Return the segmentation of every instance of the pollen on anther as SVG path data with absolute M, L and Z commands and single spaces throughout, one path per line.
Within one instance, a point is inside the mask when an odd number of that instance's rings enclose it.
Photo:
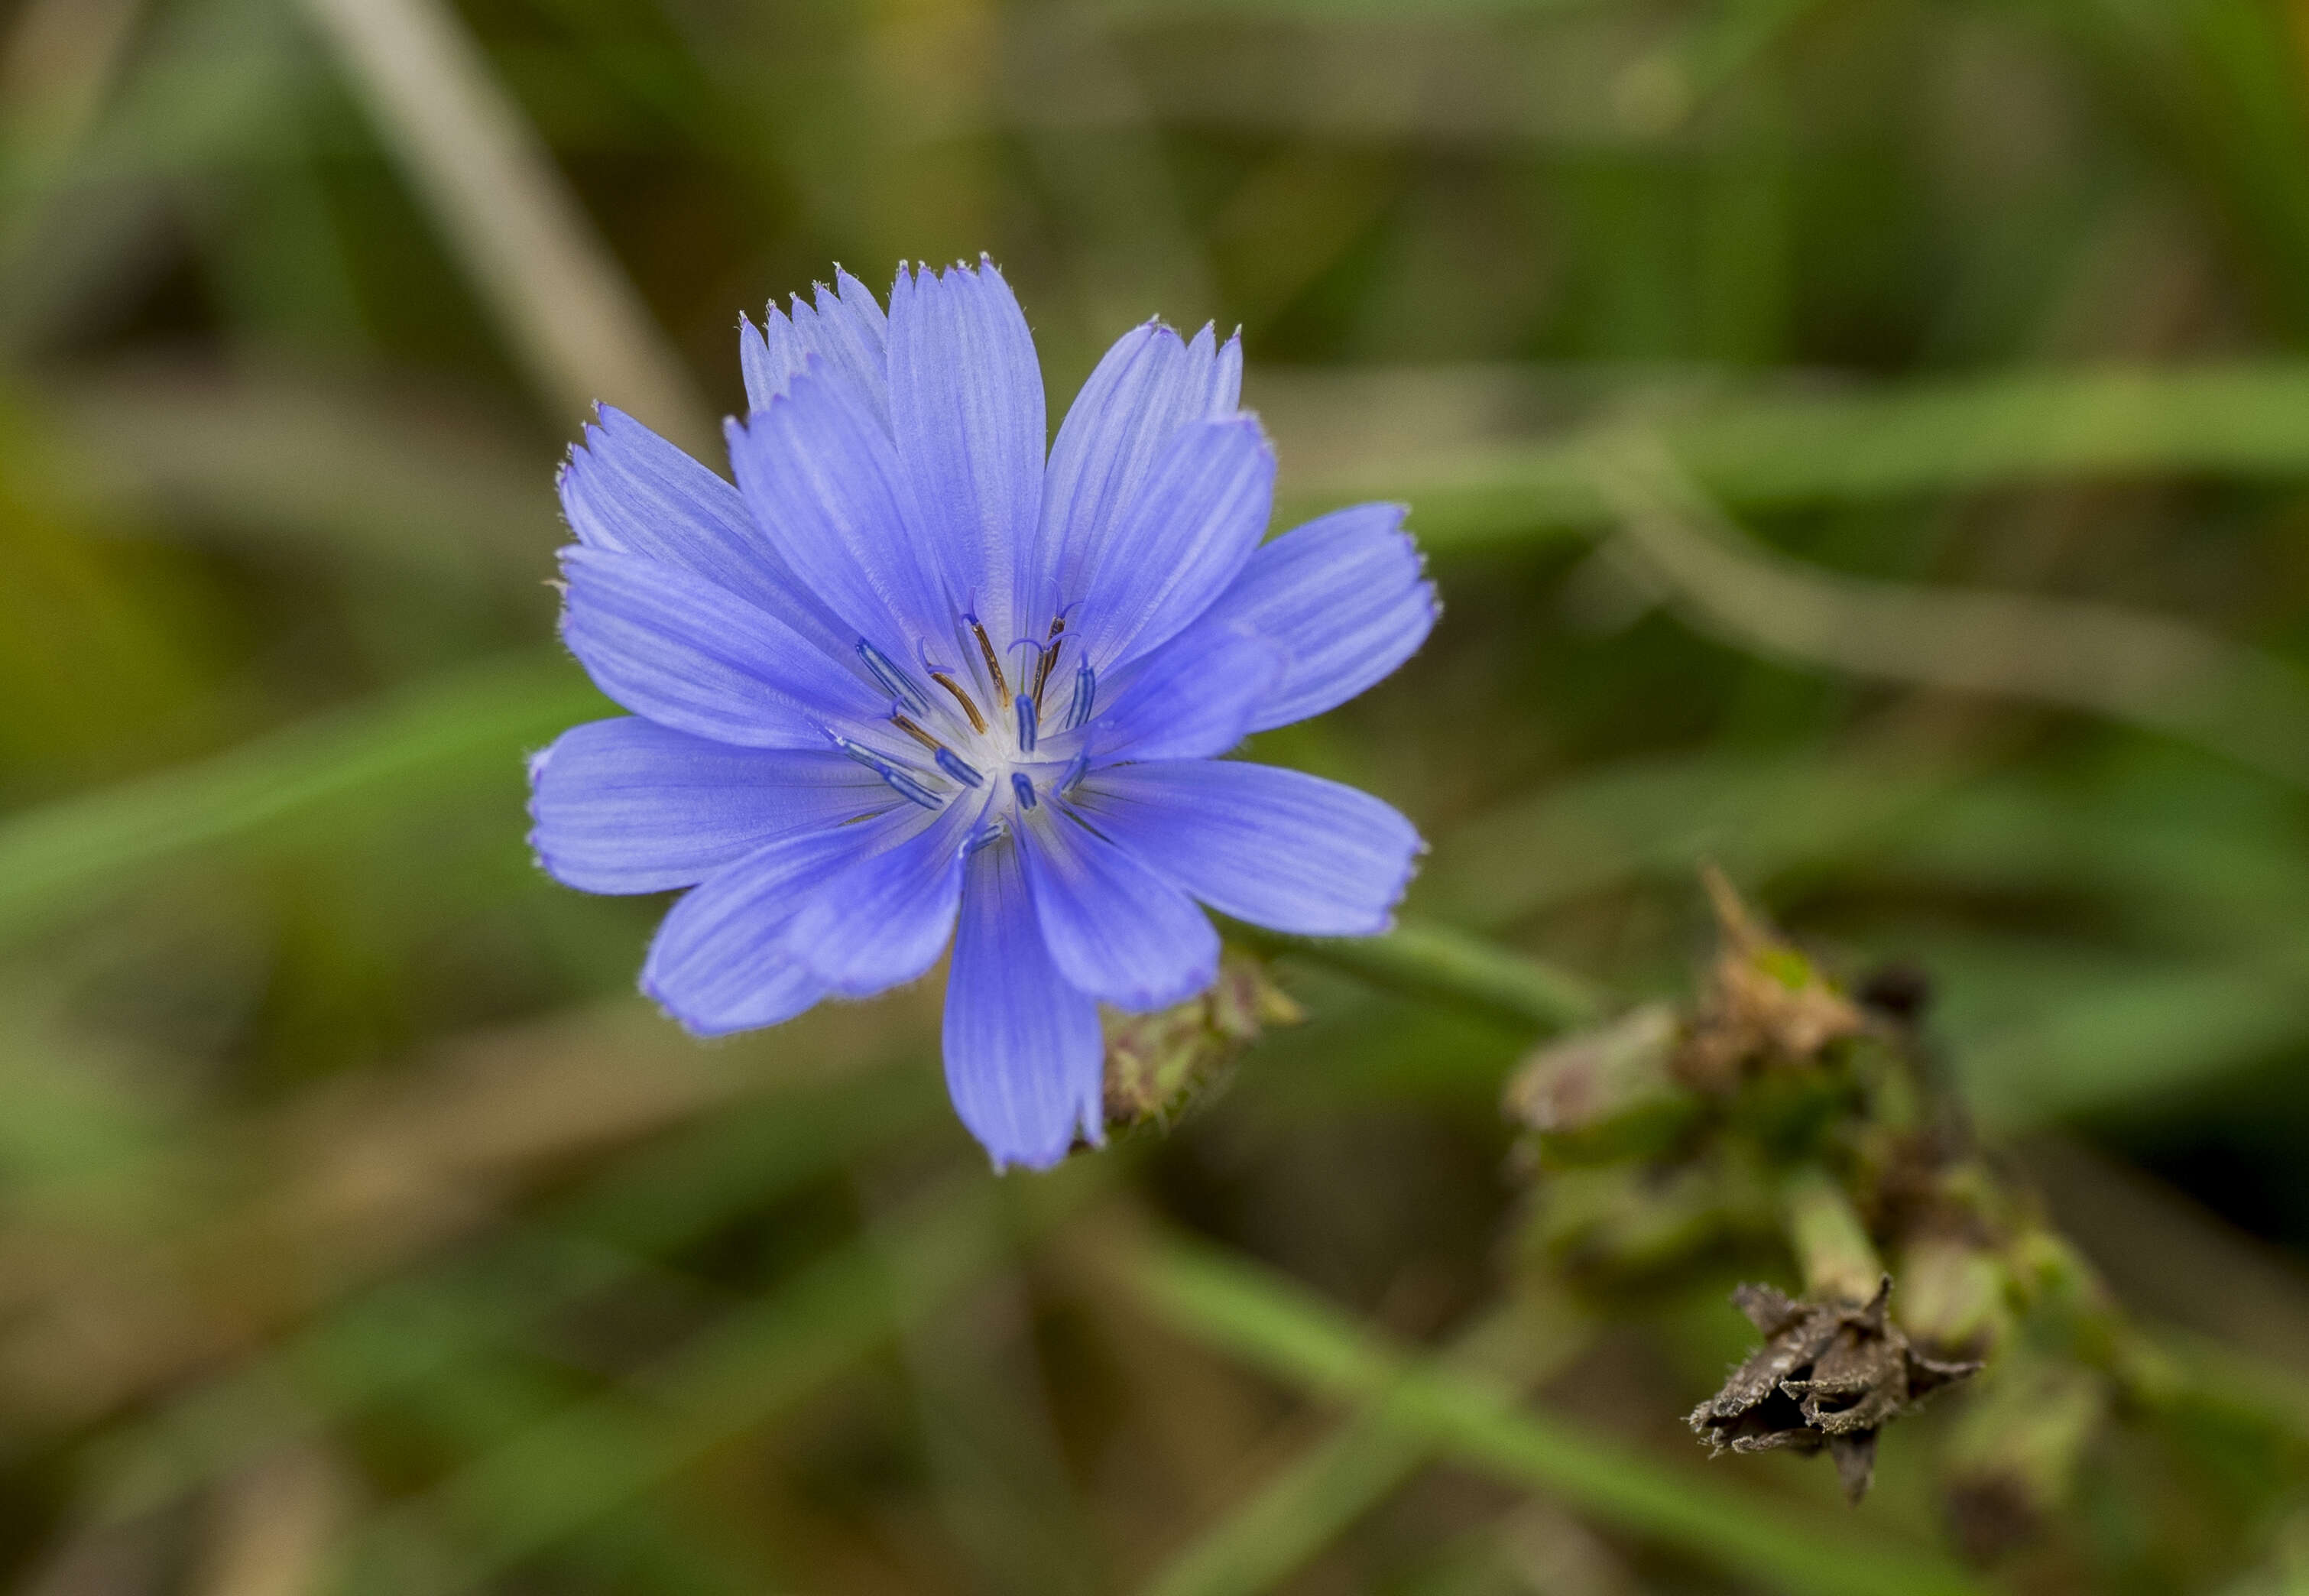
M 954 697 L 967 716 L 974 731 L 983 734 L 987 730 L 987 724 L 976 702 L 966 690 L 949 674 L 935 671 L 930 672 L 931 680 Z
M 999 701 L 999 698 L 1009 696 L 1008 684 L 999 656 L 982 624 L 974 618 L 970 618 L 970 627 L 981 651 L 982 657 L 990 677 Z

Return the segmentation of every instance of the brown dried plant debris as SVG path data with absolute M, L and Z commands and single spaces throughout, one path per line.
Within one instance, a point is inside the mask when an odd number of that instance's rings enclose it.
M 1732 1299 L 1765 1338 L 1764 1345 L 1731 1373 L 1718 1392 L 1695 1409 L 1687 1420 L 1714 1453 L 1758 1452 L 1786 1447 L 1806 1453 L 1829 1449 L 1849 1501 L 1859 1502 L 1871 1483 L 1877 1431 L 1935 1391 L 1978 1371 L 1979 1361 L 1946 1362 L 1919 1354 L 1886 1312 L 1892 1281 L 1887 1275 L 1870 1302 L 1803 1302 L 1763 1285 L 1742 1285 Z

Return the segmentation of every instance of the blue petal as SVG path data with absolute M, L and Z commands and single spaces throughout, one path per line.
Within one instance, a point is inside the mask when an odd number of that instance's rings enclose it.
M 680 568 L 631 555 L 579 547 L 562 551 L 566 585 L 562 636 L 603 691 L 624 707 L 668 726 L 724 742 L 771 748 L 825 748 L 828 723 L 862 724 L 880 719 L 887 706 L 868 684 L 765 612 Z
M 1258 548 L 1233 584 L 1213 605 L 1208 616 L 1248 626 L 1282 645 L 1290 661 L 1279 688 L 1254 716 L 1250 730 L 1266 730 L 1314 716 L 1353 698 L 1392 672 L 1423 644 L 1440 612 L 1433 586 L 1424 577 L 1417 548 L 1402 528 L 1405 508 L 1394 504 L 1368 504 L 1345 508 L 1305 524 Z
M 1006 841 L 982 849 L 970 858 L 946 1002 L 943 1047 L 947 1084 L 957 1114 L 997 1164 L 1047 1168 L 1064 1158 L 1077 1132 L 1095 1143 L 1102 1138 L 1103 1045 L 1094 1002 L 1061 978 L 1046 949 L 1015 843 Z
M 1103 563 L 1122 530 L 1123 520 L 1147 481 L 1161 446 L 1180 424 L 1232 416 L 1238 404 L 1241 369 L 1239 338 L 1230 340 L 1222 357 L 1207 325 L 1189 345 L 1167 326 L 1151 322 L 1125 334 L 1106 353 L 1069 408 L 1051 451 L 1034 549 L 1027 559 L 1019 593 L 1024 621 L 1030 628 L 1080 592 L 1087 574 Z
M 642 972 L 641 988 L 689 1029 L 700 1035 L 717 1035 L 779 1023 L 804 1011 L 826 995 L 826 988 L 785 950 L 783 936 L 797 902 L 886 834 L 894 821 L 884 820 L 839 828 L 800 832 L 770 844 L 716 873 L 678 902 L 658 931 Z
M 1276 644 L 1243 628 L 1198 622 L 1177 635 L 1145 660 L 1119 672 L 1112 686 L 1099 685 L 1099 700 L 1111 706 L 1093 719 L 1087 748 L 1094 763 L 1122 759 L 1202 759 L 1224 753 L 1248 736 L 1255 711 L 1270 698 L 1286 667 L 1286 656 Z
M 976 269 L 958 265 L 940 274 L 902 269 L 893 288 L 888 326 L 891 415 L 895 437 L 950 592 L 979 616 L 1001 647 L 1015 637 L 1010 608 L 1018 566 L 1032 542 L 1040 508 L 1045 427 L 1042 385 L 1026 320 L 998 269 L 986 260 Z
M 962 848 L 973 814 L 958 801 L 912 833 L 852 863 L 799 907 L 786 932 L 788 948 L 817 980 L 843 996 L 863 996 L 915 978 L 935 963 L 953 929 L 962 874 Z
M 767 612 L 838 657 L 854 642 L 800 583 L 756 526 L 737 489 L 673 445 L 614 408 L 601 406 L 599 424 L 586 427 L 584 446 L 573 450 L 558 483 L 571 530 L 586 547 L 640 556 L 688 570 Z
M 814 750 L 746 749 L 691 736 L 637 716 L 584 724 L 567 732 L 532 761 L 531 844 L 544 869 L 563 884 L 597 893 L 644 893 L 690 886 L 771 841 L 797 830 L 835 827 L 893 808 L 891 789 L 870 772 L 838 753 Z
M 1026 875 L 1045 941 L 1061 976 L 1084 993 L 1128 1011 L 1142 1011 L 1174 1004 L 1208 986 L 1216 976 L 1219 941 L 1208 920 L 1179 888 L 1053 803 L 1034 811 L 1035 820 L 1019 828 Z
M 1254 418 L 1244 416 L 1224 421 L 1193 422 L 1173 429 L 1123 521 L 1121 533 L 1107 545 L 1076 588 L 1083 646 L 1101 674 L 1163 644 L 1197 619 L 1235 578 L 1259 542 L 1271 512 L 1275 457 Z
M 1094 773 L 1076 788 L 1072 800 L 1103 833 L 1213 907 L 1238 919 L 1284 932 L 1310 935 L 1369 935 L 1387 930 L 1423 845 L 1411 824 L 1388 805 L 1355 789 L 1296 771 L 1231 761 L 1182 760 L 1137 764 Z
M 823 360 L 814 356 L 810 366 L 745 424 L 728 423 L 731 459 L 742 492 L 758 524 L 788 565 L 860 637 L 869 639 L 892 659 L 909 662 L 923 638 L 950 636 L 952 610 L 894 447 L 850 388 L 828 376 Z
M 762 411 L 803 367 L 809 354 L 818 354 L 852 386 L 884 433 L 889 429 L 886 370 L 886 324 L 880 307 L 870 291 L 852 275 L 837 268 L 837 288 L 817 285 L 814 307 L 795 295 L 790 317 L 772 303 L 766 307 L 762 328 L 741 320 L 740 360 L 750 410 Z

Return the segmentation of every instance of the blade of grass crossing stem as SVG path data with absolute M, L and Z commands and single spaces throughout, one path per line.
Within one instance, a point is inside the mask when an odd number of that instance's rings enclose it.
M 1764 1499 L 1659 1461 L 1520 1405 L 1500 1386 L 1405 1357 L 1309 1293 L 1265 1271 L 1180 1241 L 1154 1247 L 1122 1266 L 1145 1301 L 1180 1329 L 1243 1357 L 1288 1382 L 1335 1397 L 1383 1401 L 1389 1420 L 1429 1441 L 1457 1461 L 1551 1496 L 1624 1530 L 1673 1545 L 1770 1586 L 1806 1596 L 1979 1596 L 1982 1588 L 1955 1566 L 1923 1550 L 1909 1552 L 1794 1516 Z
M 449 1538 L 460 1548 L 456 1581 L 468 1588 L 580 1531 L 597 1519 L 653 1488 L 713 1448 L 783 1413 L 842 1375 L 907 1323 L 920 1323 L 1005 1254 L 1007 1234 L 983 1181 L 964 1191 L 940 1189 L 898 1236 L 848 1243 L 783 1288 L 745 1305 L 624 1390 L 566 1410 L 469 1463 L 420 1498 L 380 1514 L 359 1536 L 351 1552 L 355 1590 L 389 1590 L 408 1557 Z M 1113 1164 L 1102 1161 L 1073 1165 L 1033 1188 L 1029 1225 L 1053 1224 L 1102 1190 Z M 905 1255 L 895 1263 L 886 1249 L 895 1245 Z M 895 1278 L 905 1279 L 911 1289 L 893 1292 Z
M 1260 1487 L 1250 1500 L 1198 1537 L 1143 1587 L 1139 1596 L 1253 1596 L 1286 1578 L 1436 1458 L 1434 1442 L 1399 1425 L 1383 1400 L 1359 1412 Z M 1452 1366 L 1488 1375 L 1526 1390 L 1569 1363 L 1586 1346 L 1592 1328 L 1566 1312 L 1512 1305 L 1489 1314 L 1457 1340 L 1444 1357 Z

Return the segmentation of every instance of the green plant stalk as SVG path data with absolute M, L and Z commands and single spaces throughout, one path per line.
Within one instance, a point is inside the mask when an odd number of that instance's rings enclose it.
M 1721 1486 L 1526 1407 L 1496 1384 L 1455 1374 L 1385 1347 L 1341 1313 L 1265 1271 L 1183 1241 L 1154 1247 L 1120 1265 L 1128 1282 L 1154 1311 L 1189 1334 L 1228 1349 L 1289 1383 L 1333 1397 L 1380 1403 L 1388 1421 L 1434 1444 L 1457 1461 L 1553 1496 L 1619 1528 L 1669 1543 L 1773 1588 L 1809 1596 L 1981 1596 L 1983 1588 L 1959 1568 L 1927 1551 L 1906 1549 L 1795 1515 L 1752 1495 Z
M 1789 1242 L 1802 1269 L 1805 1292 L 1813 1300 L 1864 1304 L 1875 1296 L 1886 1271 L 1844 1188 L 1817 1166 L 1807 1166 L 1789 1176 L 1783 1186 L 1782 1198 Z
M 1417 998 L 1442 998 L 1547 1034 L 1576 1028 L 1599 1019 L 1607 1007 L 1602 989 L 1584 977 L 1499 947 L 1487 940 L 1444 926 L 1402 921 L 1387 935 L 1366 939 L 1318 939 L 1286 936 L 1236 924 L 1228 929 L 1232 939 L 1263 951 L 1307 958 L 1379 987 Z

